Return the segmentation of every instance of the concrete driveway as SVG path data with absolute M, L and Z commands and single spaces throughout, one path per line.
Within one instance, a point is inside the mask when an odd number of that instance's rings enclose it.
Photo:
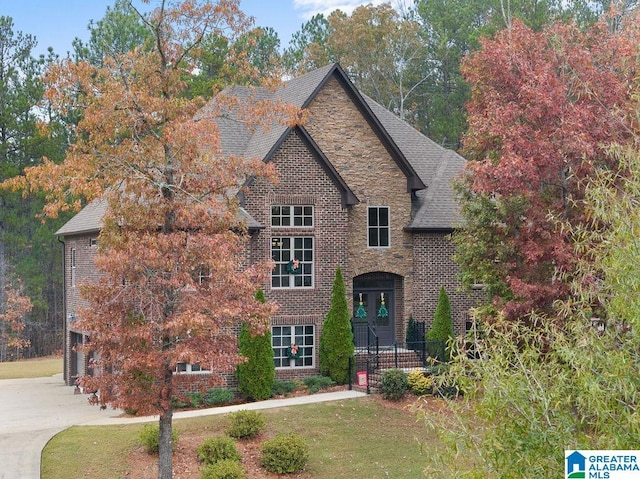
M 73 425 L 103 425 L 157 421 L 157 416 L 126 418 L 121 417 L 121 411 L 110 409 L 104 410 L 88 404 L 88 396 L 83 394 L 74 394 L 74 388 L 64 385 L 61 373 L 47 378 L 0 380 L 0 479 L 40 479 L 40 465 L 42 449 L 55 434 Z M 175 419 L 217 414 L 224 414 L 242 409 L 256 410 L 349 399 L 366 396 L 365 393 L 352 390 L 345 390 L 280 399 L 273 399 L 251 403 L 197 410 L 178 411 L 174 415 Z
M 0 380 L 0 479 L 39 479 L 41 452 L 46 443 L 56 434 L 70 426 L 118 416 L 121 412 L 108 409 L 101 411 L 99 407 L 88 405 L 88 396 L 83 394 L 74 394 L 74 388 L 64 385 L 61 373 L 51 377 L 39 378 Z

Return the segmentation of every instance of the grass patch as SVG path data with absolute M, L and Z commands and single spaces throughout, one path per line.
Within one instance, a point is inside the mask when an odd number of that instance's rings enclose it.
M 363 478 L 377 478 L 412 479 L 422 476 L 430 457 L 441 445 L 414 414 L 388 407 L 373 397 L 289 407 L 262 411 L 266 420 L 266 427 L 261 437 L 266 440 L 279 434 L 297 433 L 305 437 L 309 446 L 309 460 L 303 477 L 316 479 Z M 126 457 L 136 449 L 141 425 L 126 426 L 74 427 L 55 436 L 44 449 L 42 457 L 42 479 L 55 479 L 61 477 L 89 477 L 103 479 L 126 476 Z M 181 441 L 191 436 L 213 436 L 224 433 L 229 421 L 226 414 L 174 420 L 174 426 L 179 430 Z M 196 455 L 195 449 L 190 453 Z
M 123 458 L 134 448 L 140 444 L 139 437 L 143 427 L 142 423 L 134 425 L 101 427 L 97 426 L 74 426 L 58 434 L 50 441 L 42 452 L 41 461 L 41 478 L 71 478 L 90 477 L 94 479 L 104 479 L 125 477 L 127 465 Z
M 63 372 L 63 359 L 60 357 L 47 357 L 17 361 L 9 362 L 0 362 L 0 379 L 36 378 L 37 377 L 48 377 Z

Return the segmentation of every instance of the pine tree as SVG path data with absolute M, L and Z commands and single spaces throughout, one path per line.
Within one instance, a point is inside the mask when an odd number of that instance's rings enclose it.
M 268 329 L 261 335 L 252 335 L 247 324 L 243 324 L 238 341 L 239 353 L 248 360 L 237 367 L 238 388 L 241 393 L 252 400 L 263 400 L 271 397 L 273 384 L 275 379 L 275 368 L 272 345 L 271 334 Z M 255 296 L 256 300 L 262 303 L 266 302 L 263 290 L 258 290 Z
M 444 355 L 440 346 L 437 348 L 441 350 L 438 356 L 447 361 L 450 359 L 450 348 L 446 346 L 454 337 L 453 323 L 452 319 L 450 302 L 445 287 L 441 286 L 433 322 L 425 337 L 429 346 L 429 341 L 438 341 L 444 344 Z M 430 347 L 430 353 L 435 352 Z
M 320 340 L 319 360 L 321 374 L 329 377 L 338 384 L 344 384 L 348 382 L 350 373 L 349 368 L 349 360 L 354 354 L 353 334 L 351 328 L 349 311 L 346 296 L 346 290 L 342 273 L 340 267 L 337 267 L 332 290 L 332 296 L 331 307 L 327 315 Z

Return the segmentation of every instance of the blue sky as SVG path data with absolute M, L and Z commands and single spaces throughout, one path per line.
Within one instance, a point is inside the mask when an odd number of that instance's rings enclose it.
M 87 26 L 90 20 L 98 20 L 103 17 L 107 6 L 112 6 L 115 0 L 0 0 L 0 16 L 10 16 L 14 22 L 14 32 L 18 31 L 35 36 L 38 42 L 35 54 L 46 53 L 47 47 L 51 46 L 58 55 L 63 56 L 72 49 L 72 41 L 76 36 L 86 41 L 88 37 Z M 317 13 L 327 14 L 338 8 L 350 14 L 357 5 L 369 3 L 380 4 L 382 0 L 361 1 L 357 0 L 240 0 L 240 7 L 245 13 L 254 17 L 256 26 L 273 27 L 281 39 L 281 46 L 286 47 L 293 33 L 299 30 L 302 24 Z M 133 5 L 143 5 L 140 1 L 136 0 Z M 158 0 L 151 0 L 151 5 L 157 4 Z

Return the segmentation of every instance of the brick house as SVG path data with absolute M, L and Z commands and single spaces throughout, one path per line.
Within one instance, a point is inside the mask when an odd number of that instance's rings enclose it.
M 462 170 L 466 161 L 453 151 L 441 147 L 356 89 L 339 65 L 332 64 L 291 80 L 275 91 L 261 94 L 308 109 L 308 121 L 300 127 L 274 126 L 266 132 L 243 131 L 241 122 L 235 121 L 232 114 L 220 118 L 219 125 L 222 154 L 261 158 L 276 165 L 280 181 L 275 185 L 259 180 L 250 183 L 241 200 L 250 235 L 248 257 L 254 261 L 271 258 L 275 263 L 270 284 L 264 286 L 266 296 L 281 306 L 271 321 L 277 376 L 282 379 L 318 375 L 318 343 L 323 321 L 330 306 L 332 285 L 337 265 L 341 267 L 354 313 L 362 302 L 360 321 L 374 330 L 382 347 L 404 342 L 409 318 L 431 324 L 440 287 L 444 285 L 450 297 L 456 334 L 464 334 L 469 309 L 482 298 L 480 290 L 471 294 L 460 291 L 456 266 L 452 259 L 453 247 L 448 237 L 460 220 L 451 182 Z M 85 333 L 74 328 L 75 313 L 82 304 L 75 283 L 90 280 L 96 273 L 92 262 L 105 204 L 96 202 L 83 209 L 55 234 L 64 238 L 66 331 L 65 352 L 65 381 L 70 385 L 76 375 L 85 373 L 87 360 L 73 349 L 87 339 Z M 288 359 L 287 346 L 292 343 L 302 345 L 299 359 Z M 253 93 L 247 88 L 233 88 L 234 95 L 247 98 Z M 384 303 L 388 315 L 377 315 Z

